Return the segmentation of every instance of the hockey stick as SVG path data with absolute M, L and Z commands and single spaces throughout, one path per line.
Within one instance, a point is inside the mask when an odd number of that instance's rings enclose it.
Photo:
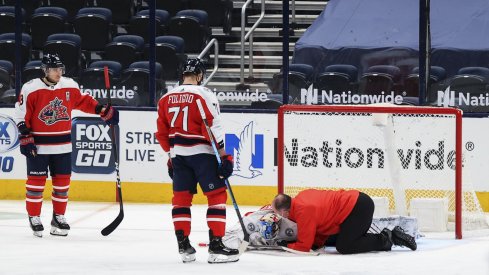
M 308 252 L 307 252 L 296 250 L 282 246 L 278 246 L 258 245 L 250 245 L 249 247 L 248 245 L 248 250 L 253 251 L 271 251 L 269 250 L 276 251 L 280 251 L 287 252 L 298 255 L 307 256 L 317 256 L 321 254 L 321 253 L 312 250 Z
M 110 124 L 113 151 L 115 163 L 117 192 L 119 201 L 120 209 L 118 216 L 107 226 L 100 232 L 104 236 L 111 234 L 119 225 L 122 221 L 124 217 L 123 205 L 121 185 L 120 179 L 119 168 L 119 161 L 117 145 L 116 141 L 116 137 L 115 126 L 111 125 Z M 105 83 L 107 94 L 108 105 L 111 106 L 110 84 L 108 71 L 108 67 L 104 65 L 104 71 Z
M 240 212 L 236 201 L 229 181 L 226 179 L 224 179 L 229 194 L 233 203 L 238 219 L 243 231 L 244 236 L 243 240 L 240 245 L 239 250 L 240 256 L 246 250 L 249 244 L 249 235 L 244 224 L 242 216 Z M 215 155 L 219 166 L 221 166 L 222 162 L 218 152 L 217 147 L 215 143 L 214 137 L 210 128 L 200 99 L 197 99 L 196 102 L 203 121 L 206 129 Z

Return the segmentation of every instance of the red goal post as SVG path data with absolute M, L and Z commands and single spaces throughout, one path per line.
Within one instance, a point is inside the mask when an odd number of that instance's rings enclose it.
M 285 169 L 294 169 L 299 166 L 297 154 L 299 139 L 292 139 L 292 145 L 295 149 L 290 153 L 286 148 L 291 135 L 301 135 L 301 143 L 311 138 L 314 139 L 318 134 L 326 140 L 331 132 L 335 132 L 340 129 L 322 129 L 322 123 L 329 120 L 360 117 L 368 116 L 380 120 L 383 124 L 389 115 L 403 116 L 415 120 L 421 117 L 432 118 L 448 116 L 453 119 L 453 128 L 455 132 L 453 136 L 455 151 L 454 160 L 462 160 L 462 110 L 454 108 L 428 107 L 399 106 L 350 105 L 282 105 L 278 111 L 278 141 L 277 145 L 278 159 L 278 192 L 283 194 L 290 185 L 295 185 L 298 180 L 285 177 Z M 455 161 L 454 170 L 455 170 L 453 182 L 455 186 L 454 190 L 455 234 L 457 239 L 462 238 L 462 161 Z M 323 159 L 323 168 L 317 159 L 313 159 L 318 153 L 309 156 L 303 156 L 302 163 L 304 167 L 298 173 L 310 176 L 306 168 L 312 165 L 320 166 L 320 170 L 316 169 L 317 176 L 328 173 L 334 169 L 334 165 Z M 324 143 L 328 152 L 333 153 L 334 148 L 328 147 L 330 141 L 323 141 L 323 148 L 318 151 L 325 152 Z M 298 187 L 292 192 L 297 192 L 306 187 L 314 188 L 319 186 L 307 183 Z M 358 122 L 352 121 L 352 125 L 345 125 L 339 128 L 356 127 L 355 123 L 365 125 L 365 117 Z M 352 154 L 357 152 L 361 158 L 356 160 L 363 163 L 363 154 L 359 151 L 352 150 Z M 342 158 L 341 149 L 336 148 L 337 161 Z M 286 168 L 286 154 L 294 162 Z M 302 150 L 306 152 L 314 151 L 311 145 Z M 319 188 L 327 189 L 344 188 L 336 186 L 332 188 L 320 185 Z M 336 144 L 342 145 L 342 141 L 336 138 Z M 353 188 L 363 190 L 354 186 L 349 186 L 343 189 Z M 357 136 L 361 137 L 365 133 L 359 132 Z M 288 125 L 291 120 L 295 121 L 293 125 Z M 341 167 L 341 163 L 336 163 L 336 167 Z M 413 121 L 411 125 L 415 126 L 417 121 Z M 419 135 L 428 134 L 419 131 Z M 380 188 L 372 188 L 365 188 L 371 190 Z M 348 163 L 355 167 L 355 163 Z M 325 179 L 319 177 L 317 181 Z M 296 156 L 290 157 L 295 152 Z M 341 121 L 337 123 L 343 125 Z

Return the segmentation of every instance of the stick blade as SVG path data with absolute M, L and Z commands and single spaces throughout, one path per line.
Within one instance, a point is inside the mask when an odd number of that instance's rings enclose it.
M 118 216 L 114 219 L 115 220 L 103 229 L 102 228 L 101 233 L 103 236 L 107 236 L 113 232 L 119 225 L 122 221 L 124 217 L 124 213 L 121 211 Z
M 239 255 L 243 254 L 247 249 L 249 245 L 249 241 L 243 240 L 240 245 L 238 249 L 239 251 Z

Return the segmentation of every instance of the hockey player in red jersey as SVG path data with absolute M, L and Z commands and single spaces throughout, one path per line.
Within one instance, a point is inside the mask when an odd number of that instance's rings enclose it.
M 45 73 L 45 77 L 31 80 L 23 85 L 19 99 L 15 106 L 15 118 L 20 134 L 20 152 L 26 156 L 27 167 L 26 198 L 26 207 L 29 218 L 29 222 L 35 236 L 41 237 L 44 229 L 40 217 L 45 185 L 49 170 L 52 180 L 53 190 L 52 195 L 53 213 L 50 232 L 52 235 L 67 236 L 70 227 L 66 221 L 65 214 L 68 198 L 68 191 L 70 186 L 72 145 L 71 140 L 71 111 L 76 109 L 93 114 L 100 114 L 101 118 L 109 125 L 118 125 L 118 111 L 109 105 L 101 105 L 89 95 L 81 93 L 78 85 L 73 79 L 62 76 L 66 69 L 57 54 L 45 54 L 42 59 L 42 69 Z
M 233 168 L 233 161 L 232 156 L 226 155 L 224 147 L 224 135 L 221 124 L 219 104 L 215 95 L 207 88 L 200 86 L 205 76 L 205 65 L 198 59 L 189 59 L 184 68 L 182 85 L 171 90 L 160 99 L 158 105 L 157 131 L 156 136 L 164 151 L 169 154 L 168 167 L 169 174 L 173 181 L 172 216 L 179 249 L 183 262 L 190 262 L 195 261 L 195 250 L 191 245 L 189 239 L 191 228 L 191 208 L 193 196 L 197 191 L 197 183 L 199 183 L 208 201 L 207 220 L 210 241 L 208 263 L 234 262 L 238 260 L 239 254 L 238 250 L 225 247 L 221 240 L 225 233 L 226 217 L 226 202 L 227 198 L 226 187 L 224 180 L 232 174 Z M 197 103 L 199 100 L 202 104 L 214 137 L 209 137 L 202 119 Z M 210 143 L 211 138 L 215 138 L 223 164 L 219 167 Z
M 300 192 L 293 198 L 284 194 L 277 195 L 272 202 L 272 207 L 275 213 L 297 223 L 298 236 L 296 242 L 290 243 L 286 247 L 301 251 L 308 251 L 314 247 L 320 247 L 324 246 L 329 236 L 337 235 L 335 245 L 338 252 L 342 254 L 350 254 L 374 251 L 390 251 L 393 245 L 406 246 L 415 251 L 417 246 L 414 238 L 406 233 L 397 225 L 392 231 L 386 228 L 377 234 L 367 233 L 371 225 L 374 211 L 374 203 L 368 195 L 356 190 L 341 190 L 337 191 L 308 189 Z

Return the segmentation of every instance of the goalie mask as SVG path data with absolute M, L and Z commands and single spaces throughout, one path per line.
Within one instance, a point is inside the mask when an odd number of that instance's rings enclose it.
M 276 237 L 279 231 L 278 221 L 279 222 L 280 221 L 280 217 L 274 213 L 270 213 L 265 215 L 261 218 L 260 219 L 258 223 L 259 225 L 259 231 L 263 238 L 270 240 Z

